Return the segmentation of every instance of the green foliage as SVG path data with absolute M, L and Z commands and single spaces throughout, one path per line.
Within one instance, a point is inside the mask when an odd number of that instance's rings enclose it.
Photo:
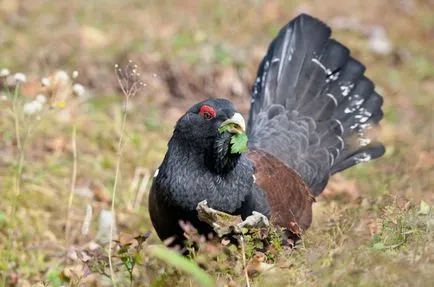
M 238 153 L 242 153 L 248 150 L 248 138 L 246 133 L 244 132 L 240 132 L 242 133 L 236 133 L 232 135 L 231 140 L 231 153 L 234 154 Z M 221 133 L 226 132 L 232 129 L 237 129 L 239 128 L 234 125 L 236 124 L 228 124 L 219 128 L 219 132 Z
M 232 143 L 231 149 L 231 153 L 233 154 L 246 152 L 248 148 L 247 144 L 248 140 L 246 133 L 242 133 L 240 134 L 234 134 L 231 139 L 231 145 Z
M 61 277 L 61 271 L 57 268 L 53 268 L 55 269 L 50 269 L 47 273 L 46 277 L 48 282 L 50 286 L 57 287 L 61 287 L 64 282 Z
M 199 283 L 203 286 L 211 287 L 215 285 L 214 279 L 198 266 L 193 262 L 176 252 L 166 248 L 162 246 L 155 246 L 151 248 L 150 247 L 150 251 L 153 256 L 157 257 L 165 262 L 165 263 L 175 267 L 178 269 L 183 271 L 190 275 Z
M 384 212 L 384 218 L 382 222 L 381 232 L 373 237 L 372 242 L 372 248 L 378 250 L 393 250 L 405 247 L 411 239 L 417 240 L 417 236 L 424 233 L 424 229 L 427 223 L 426 221 L 420 220 L 422 217 L 430 214 L 430 206 L 425 202 L 421 200 L 418 212 L 415 209 L 402 211 L 398 210 L 392 206 L 386 206 Z

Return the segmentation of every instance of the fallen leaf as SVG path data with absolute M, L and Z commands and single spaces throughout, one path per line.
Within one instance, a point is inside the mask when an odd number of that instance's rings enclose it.
M 265 262 L 265 254 L 261 252 L 256 252 L 255 256 L 250 260 L 246 267 L 248 272 L 249 276 L 252 276 L 259 273 L 264 273 L 262 272 L 268 271 L 274 268 L 275 266 L 274 264 L 270 264 Z

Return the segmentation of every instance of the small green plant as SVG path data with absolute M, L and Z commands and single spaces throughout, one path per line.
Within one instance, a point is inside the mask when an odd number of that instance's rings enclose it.
M 397 209 L 395 206 L 391 205 L 386 206 L 383 211 L 383 215 L 384 217 L 382 221 L 381 232 L 373 237 L 371 245 L 373 249 L 380 250 L 396 250 L 406 246 L 409 241 L 420 233 L 425 231 L 421 229 L 426 225 L 419 218 L 430 214 L 430 206 L 425 202 L 421 200 L 419 210 L 412 209 L 404 210 Z

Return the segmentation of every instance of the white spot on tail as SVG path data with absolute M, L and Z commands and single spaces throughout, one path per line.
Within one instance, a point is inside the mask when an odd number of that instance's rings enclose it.
M 291 47 L 289 52 L 288 55 L 288 61 L 291 61 L 292 59 L 292 57 L 294 53 L 294 51 L 293 47 Z M 279 73 L 280 75 L 280 72 Z
M 154 174 L 153 177 L 154 178 L 156 178 L 157 177 L 159 173 L 159 169 L 157 169 Z
M 333 166 L 334 162 L 334 158 L 333 154 L 329 153 L 330 161 L 330 166 Z
M 269 68 L 269 63 L 270 65 L 269 61 L 266 61 L 264 66 L 264 70 L 268 70 Z
M 265 80 L 266 78 L 269 65 L 269 63 L 267 60 L 264 66 L 264 69 L 262 74 L 261 85 L 262 89 L 264 88 L 265 84 Z
M 340 74 L 340 72 L 336 72 L 331 74 L 330 74 L 326 80 L 326 83 L 329 83 L 330 81 L 334 82 L 335 81 L 339 78 Z
M 359 96 L 360 95 L 356 94 L 351 96 L 348 98 L 349 104 L 348 102 L 347 106 L 344 111 L 347 114 L 352 113 L 359 109 L 363 103 L 364 101 L 364 99 Z
M 371 127 L 370 123 L 363 123 L 365 124 L 360 124 L 360 128 L 363 129 L 371 129 Z
M 343 150 L 345 146 L 344 139 L 343 141 L 342 137 L 338 136 L 337 137 L 341 144 L 341 150 Z
M 313 58 L 312 61 L 313 62 L 323 69 L 323 71 L 324 71 L 327 76 L 328 74 L 328 76 L 332 74 L 332 71 L 331 70 L 326 68 L 318 59 Z
M 371 155 L 365 152 L 363 153 L 362 153 L 354 157 L 354 159 L 356 162 L 357 163 L 366 162 L 372 159 Z
M 337 148 L 335 148 L 336 152 L 336 158 L 338 158 L 340 154 L 340 150 Z
M 341 87 L 340 85 L 341 92 L 342 90 L 342 95 L 345 97 L 349 94 L 354 87 L 354 83 L 347 83 L 349 84 L 343 84 Z
M 340 134 L 343 134 L 344 133 L 344 129 L 342 124 L 340 120 L 335 119 L 335 122 L 337 122 L 339 126 L 340 130 Z
M 333 94 L 327 93 L 326 96 L 330 97 L 334 102 L 335 106 L 339 105 L 338 104 L 337 100 L 334 96 Z
M 365 146 L 371 143 L 371 139 L 367 138 L 364 138 L 362 137 L 358 139 L 359 143 L 361 146 Z

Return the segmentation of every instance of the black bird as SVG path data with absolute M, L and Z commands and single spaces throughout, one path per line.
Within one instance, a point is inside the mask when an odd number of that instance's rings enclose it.
M 161 240 L 175 237 L 174 244 L 182 244 L 184 239 L 179 220 L 189 221 L 202 234 L 212 233 L 212 228 L 198 219 L 196 205 L 206 199 L 210 207 L 227 213 L 246 217 L 257 211 L 267 216 L 277 225 L 291 229 L 295 224 L 303 230 L 311 225 L 313 199 L 323 191 L 331 175 L 353 166 L 382 156 L 385 151 L 384 146 L 368 137 L 367 131 L 376 127 L 383 116 L 382 108 L 383 99 L 374 89 L 374 83 L 364 76 L 365 66 L 350 56 L 350 50 L 330 37 L 331 29 L 319 20 L 303 13 L 283 27 L 273 41 L 260 65 L 252 90 L 251 107 L 247 126 L 248 148 L 247 153 L 233 152 L 234 138 L 243 134 L 246 129 L 245 122 L 232 103 L 224 99 L 209 99 L 193 105 L 177 122 L 164 159 L 156 173 L 149 197 L 149 209 L 152 222 Z

